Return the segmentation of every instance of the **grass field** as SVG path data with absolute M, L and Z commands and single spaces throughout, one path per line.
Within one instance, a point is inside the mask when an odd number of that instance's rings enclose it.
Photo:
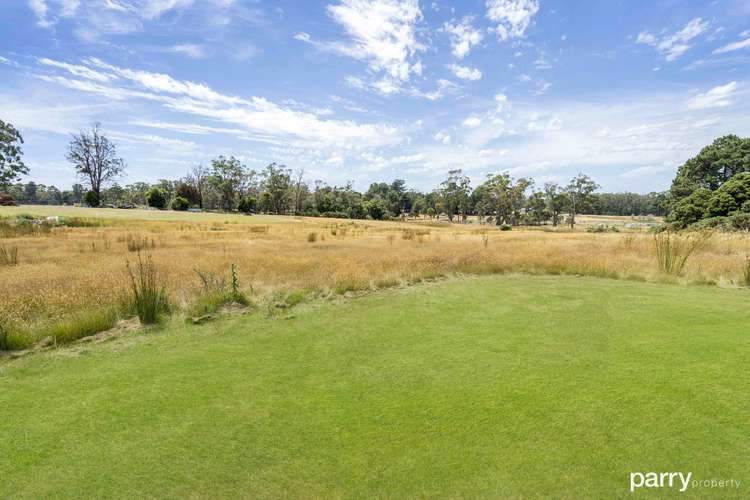
M 605 217 L 580 217 L 581 228 L 596 224 L 617 225 L 622 231 L 597 234 L 563 228 L 521 228 L 503 232 L 491 226 L 437 223 L 426 221 L 386 222 L 267 216 L 252 216 L 164 211 L 97 209 L 66 207 L 32 206 L 0 209 L 7 236 L 0 231 L 0 246 L 17 253 L 17 265 L 0 266 L 0 289 L 9 291 L 0 303 L 0 325 L 11 332 L 9 344 L 21 349 L 49 337 L 62 341 L 76 336 L 76 329 L 95 330 L 99 324 L 106 329 L 116 317 L 111 310 L 121 304 L 130 284 L 125 263 L 135 260 L 134 246 L 143 247 L 151 254 L 176 311 L 185 311 L 200 298 L 200 282 L 196 271 L 226 278 L 231 265 L 235 263 L 241 289 L 257 304 L 275 303 L 297 293 L 309 298 L 378 289 L 447 275 L 522 272 L 533 274 L 574 274 L 662 282 L 716 284 L 725 287 L 743 286 L 750 253 L 750 238 L 745 234 L 717 234 L 704 241 L 679 273 L 663 273 L 657 265 L 653 235 L 640 228 L 638 219 Z M 54 216 L 77 217 L 84 227 L 53 227 L 33 234 L 15 233 L 11 230 L 17 216 L 25 212 L 40 217 Z
M 261 313 L 230 318 L 198 327 L 176 323 L 96 346 L 74 346 L 0 363 L 0 497 L 346 498 L 485 497 L 613 498 L 630 496 L 627 479 L 632 471 L 691 471 L 694 479 L 734 479 L 742 481 L 740 489 L 691 488 L 674 496 L 736 498 L 750 495 L 750 372 L 750 333 L 746 316 L 750 295 L 746 290 L 680 286 L 581 277 L 508 275 L 445 280 L 376 292 L 361 298 L 311 302 L 271 317 Z

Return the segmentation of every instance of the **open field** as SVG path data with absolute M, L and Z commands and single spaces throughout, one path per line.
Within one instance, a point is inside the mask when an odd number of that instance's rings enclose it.
M 455 279 L 378 292 L 338 303 L 313 302 L 276 318 L 257 313 L 196 327 L 174 322 L 159 331 L 143 333 L 96 346 L 73 346 L 0 364 L 0 497 L 166 497 L 327 498 L 502 497 L 607 498 L 627 497 L 630 471 L 692 471 L 694 479 L 740 479 L 740 489 L 689 488 L 684 494 L 662 489 L 660 495 L 724 498 L 748 497 L 750 478 L 750 392 L 750 336 L 747 327 L 748 291 L 563 276 L 508 275 Z
M 232 264 L 236 264 L 240 287 L 258 305 L 285 301 L 289 294 L 302 294 L 305 298 L 380 288 L 453 274 L 477 274 L 511 272 L 574 274 L 652 281 L 712 284 L 730 287 L 741 285 L 750 249 L 750 237 L 744 234 L 716 234 L 707 240 L 692 254 L 679 276 L 658 271 L 652 234 L 641 231 L 593 234 L 582 231 L 526 229 L 500 232 L 492 226 L 403 222 L 381 222 L 289 217 L 183 213 L 167 211 L 117 210 L 30 206 L 0 209 L 0 216 L 10 217 L 25 213 L 46 216 L 83 217 L 86 227 L 56 227 L 33 234 L 9 235 L 0 240 L 5 247 L 17 250 L 18 265 L 0 267 L 0 289 L 9 291 L 0 303 L 0 317 L 13 334 L 16 347 L 25 347 L 45 336 L 60 337 L 57 333 L 50 334 L 50 326 L 80 314 L 111 308 L 121 302 L 129 287 L 126 262 L 135 259 L 137 246 L 150 253 L 177 310 L 187 309 L 200 293 L 198 271 L 226 277 Z

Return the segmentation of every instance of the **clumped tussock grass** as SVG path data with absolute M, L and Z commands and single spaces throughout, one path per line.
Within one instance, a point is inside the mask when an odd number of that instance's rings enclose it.
M 307 242 L 309 243 L 313 243 L 317 241 L 318 237 L 318 233 L 316 232 L 309 232 L 307 235 Z
M 131 306 L 142 324 L 149 325 L 159 322 L 163 315 L 169 312 L 169 303 L 165 285 L 159 276 L 150 253 L 145 256 L 138 250 L 137 260 L 132 267 L 128 260 L 127 267 L 131 282 Z
M 4 244 L 0 243 L 0 266 L 11 266 L 18 265 L 19 261 L 19 251 L 17 246 L 10 246 L 6 247 Z
M 113 307 L 89 310 L 76 313 L 60 322 L 52 325 L 46 329 L 41 330 L 40 334 L 41 338 L 50 337 L 56 343 L 67 343 L 108 330 L 115 326 L 119 318 L 119 312 L 117 308 Z
M 668 231 L 664 231 L 654 234 L 654 241 L 658 267 L 660 271 L 669 275 L 680 275 L 688 259 L 705 240 L 709 236 L 707 233 L 698 235 L 681 236 Z

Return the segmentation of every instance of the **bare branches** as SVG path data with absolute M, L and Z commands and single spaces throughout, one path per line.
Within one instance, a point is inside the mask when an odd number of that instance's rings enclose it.
M 74 165 L 78 175 L 83 177 L 98 200 L 100 199 L 101 188 L 109 182 L 122 175 L 125 169 L 125 162 L 117 156 L 116 147 L 101 130 L 100 123 L 95 123 L 90 131 L 83 130 L 78 134 L 74 134 L 70 143 L 67 158 Z

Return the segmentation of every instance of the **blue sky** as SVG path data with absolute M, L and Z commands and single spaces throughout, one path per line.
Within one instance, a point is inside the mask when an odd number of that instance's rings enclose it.
M 607 190 L 653 191 L 667 188 L 677 167 L 715 137 L 728 133 L 750 136 L 750 1 L 651 0 L 647 1 L 477 0 L 459 2 L 403 0 L 256 1 L 252 0 L 5 0 L 0 5 L 0 118 L 15 124 L 24 133 L 26 159 L 33 181 L 67 187 L 75 180 L 64 153 L 71 133 L 99 121 L 118 145 L 129 171 L 122 183 L 180 177 L 192 166 L 222 154 L 236 156 L 256 170 L 273 161 L 304 171 L 306 179 L 340 183 L 351 180 L 359 190 L 377 180 L 406 179 L 410 186 L 431 190 L 451 169 L 461 168 L 477 183 L 492 171 L 562 183 L 579 171 L 587 172 Z

